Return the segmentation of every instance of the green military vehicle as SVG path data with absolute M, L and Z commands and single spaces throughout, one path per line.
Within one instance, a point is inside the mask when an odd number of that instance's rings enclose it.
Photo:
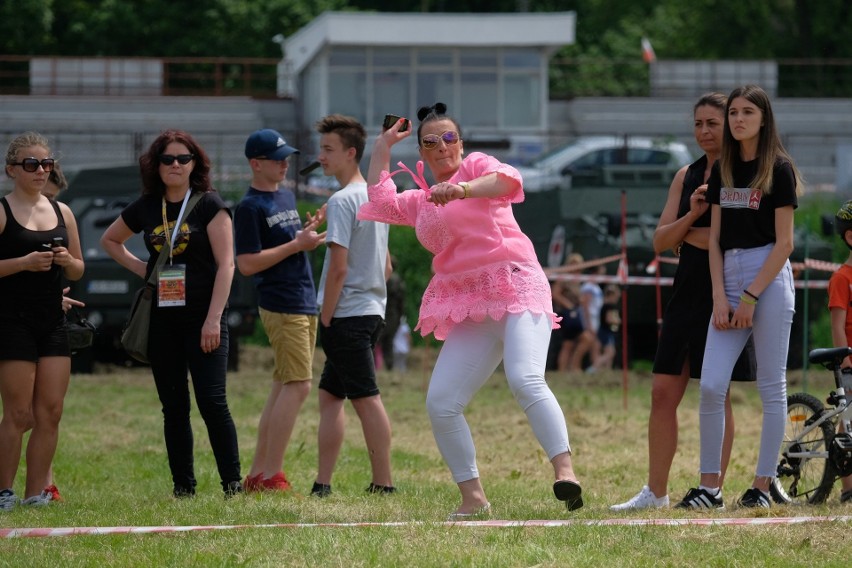
M 667 196 L 670 183 L 678 169 L 692 159 L 685 147 L 676 143 L 638 138 L 590 137 L 549 153 L 530 166 L 518 168 L 524 179 L 525 201 L 512 208 L 520 226 L 533 242 L 540 261 L 544 267 L 559 267 L 569 253 L 581 253 L 586 261 L 620 255 L 622 248 L 622 198 L 626 205 L 626 230 L 624 236 L 630 282 L 626 288 L 628 308 L 627 319 L 629 359 L 653 360 L 656 351 L 658 328 L 657 305 L 664 309 L 670 297 L 671 286 L 661 286 L 658 296 L 652 276 L 672 277 L 676 269 L 674 264 L 664 263 L 654 266 L 653 235 Z M 796 368 L 802 365 L 803 290 L 796 291 L 797 312 L 794 320 L 788 366 Z M 809 317 L 812 322 L 825 311 L 826 299 L 825 290 L 810 290 Z M 832 257 L 831 247 L 818 237 L 809 237 L 808 257 L 828 260 Z M 791 261 L 802 261 L 804 257 L 804 231 L 797 228 L 796 239 L 797 246 Z M 606 263 L 607 274 L 616 275 L 618 261 Z
M 127 318 L 134 293 L 145 283 L 111 259 L 100 246 L 100 239 L 104 231 L 118 216 L 123 209 L 140 195 L 141 184 L 138 165 L 80 170 L 70 176 L 69 187 L 57 197 L 68 204 L 77 219 L 83 256 L 86 265 L 84 277 L 79 281 L 70 283 L 70 297 L 83 301 L 87 305 L 81 311 L 97 328 L 93 347 L 77 353 L 72 361 L 73 371 L 82 373 L 91 372 L 95 361 L 126 365 L 135 364 L 120 346 L 120 335 Z M 235 272 L 229 302 L 228 320 L 230 331 L 229 369 L 236 370 L 239 364 L 239 346 L 241 337 L 254 333 L 257 311 L 255 288 L 251 279 Z M 129 250 L 143 260 L 148 257 L 141 235 L 136 234 L 126 243 Z

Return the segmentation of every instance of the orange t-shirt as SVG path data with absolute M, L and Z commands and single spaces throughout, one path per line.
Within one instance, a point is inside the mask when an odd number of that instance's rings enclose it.
M 828 288 L 829 296 L 829 309 L 838 308 L 846 310 L 845 331 L 847 341 L 847 345 L 852 346 L 852 266 L 844 264 L 837 271 L 833 273 L 830 279 Z

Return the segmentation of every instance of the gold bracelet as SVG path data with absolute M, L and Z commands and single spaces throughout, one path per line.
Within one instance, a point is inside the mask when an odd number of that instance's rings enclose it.
M 464 194 L 460 199 L 464 199 L 470 197 L 470 184 L 467 182 L 462 181 L 457 184 L 461 187 L 463 188 Z

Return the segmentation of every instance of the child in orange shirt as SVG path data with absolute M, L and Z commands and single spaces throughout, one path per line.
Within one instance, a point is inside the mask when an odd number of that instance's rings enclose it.
M 852 199 L 842 206 L 835 216 L 835 226 L 839 234 L 851 251 L 846 261 L 831 277 L 829 284 L 829 305 L 833 346 L 838 347 L 852 346 L 852 299 Z M 842 503 L 852 503 L 852 475 L 841 478 L 842 491 L 840 499 Z M 842 364 L 844 372 L 844 384 L 849 397 L 852 384 L 852 363 L 848 357 Z

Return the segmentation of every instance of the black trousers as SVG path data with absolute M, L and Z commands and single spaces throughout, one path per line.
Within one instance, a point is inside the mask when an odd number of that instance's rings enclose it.
M 204 316 L 199 314 L 194 315 L 185 308 L 153 308 L 149 344 L 149 358 L 164 418 L 164 432 L 169 464 L 175 489 L 194 491 L 196 484 L 193 453 L 193 435 L 190 419 L 191 402 L 189 393 L 188 374 L 191 375 L 195 399 L 206 426 L 223 488 L 231 481 L 239 481 L 241 477 L 238 444 L 235 426 L 228 406 L 226 392 L 226 375 L 229 341 L 226 310 L 221 319 L 221 345 L 214 352 L 204 353 L 199 344 Z

